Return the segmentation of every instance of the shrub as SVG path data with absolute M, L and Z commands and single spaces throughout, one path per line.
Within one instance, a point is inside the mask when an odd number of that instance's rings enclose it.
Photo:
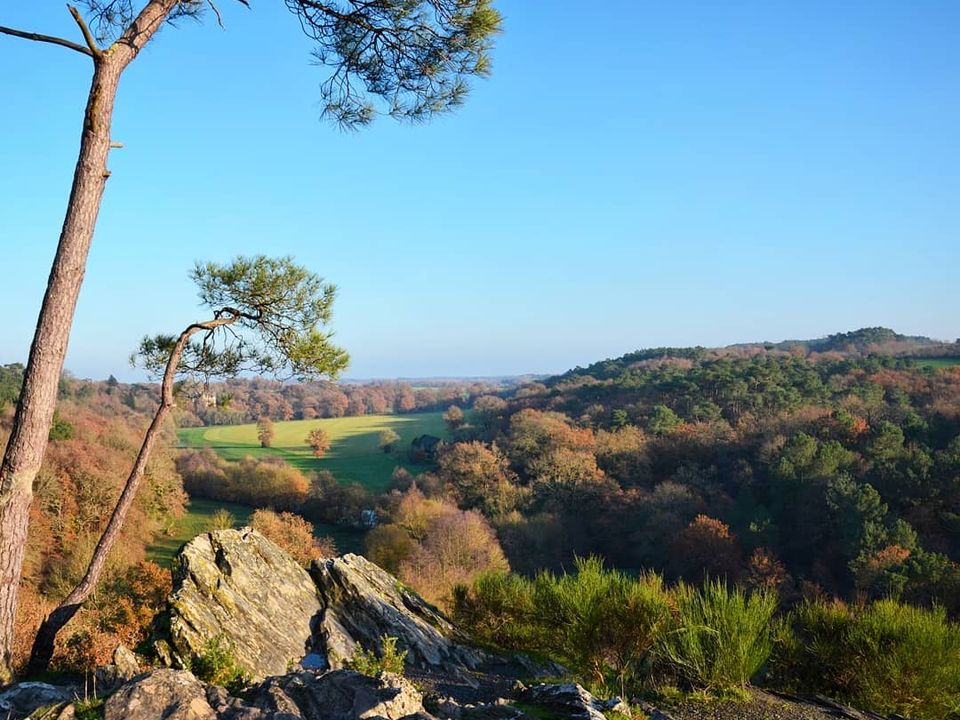
M 536 629 L 533 623 L 534 602 L 532 582 L 523 577 L 512 573 L 489 572 L 480 574 L 471 586 L 460 585 L 454 591 L 453 615 L 458 624 L 469 629 L 476 638 L 499 647 L 517 650 L 533 649 L 536 644 Z
M 549 573 L 541 573 L 534 582 L 534 618 L 540 630 L 543 649 L 561 659 L 586 678 L 601 686 L 615 679 L 622 689 L 645 659 L 666 628 L 670 615 L 670 600 L 661 578 L 655 574 L 645 574 L 634 580 L 615 570 L 605 570 L 599 557 L 576 560 L 577 573 L 555 576 Z
M 190 669 L 198 679 L 211 684 L 229 688 L 236 688 L 245 684 L 247 680 L 245 671 L 237 662 L 233 647 L 229 640 L 224 635 L 219 635 L 207 640 L 202 650 L 191 659 Z
M 211 531 L 216 530 L 232 529 L 236 523 L 234 515 L 224 508 L 220 508 L 211 516 L 208 527 Z
M 315 537 L 313 525 L 298 515 L 287 512 L 278 513 L 268 510 L 256 510 L 251 517 L 250 525 L 289 554 L 295 561 L 307 567 L 314 558 L 336 555 L 335 545 L 330 538 L 319 539 Z
M 700 590 L 682 583 L 674 590 L 679 610 L 674 626 L 664 636 L 658 648 L 660 658 L 685 686 L 695 689 L 720 693 L 743 688 L 767 660 L 772 650 L 774 629 L 773 618 L 778 601 L 774 593 L 762 590 L 749 594 L 738 588 L 730 589 L 724 581 L 709 581 Z
M 404 529 L 396 525 L 381 525 L 368 532 L 364 539 L 364 554 L 373 562 L 394 575 L 399 574 L 400 564 L 410 556 L 416 547 L 416 542 Z
M 402 674 L 404 670 L 404 664 L 407 652 L 396 650 L 397 638 L 384 635 L 380 640 L 380 650 L 379 654 L 372 650 L 366 651 L 357 643 L 354 657 L 345 663 L 347 668 L 374 678 L 384 671 L 396 674 Z
M 786 687 L 827 694 L 865 709 L 885 715 L 897 713 L 919 720 L 944 720 L 955 717 L 960 706 L 960 627 L 949 621 L 943 608 L 925 609 L 889 600 L 884 600 L 853 609 L 840 603 L 806 602 L 792 614 L 792 632 L 778 642 L 774 666 L 775 677 Z

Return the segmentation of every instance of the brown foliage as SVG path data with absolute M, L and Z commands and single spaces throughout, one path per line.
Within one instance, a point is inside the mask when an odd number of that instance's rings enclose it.
M 276 457 L 256 458 L 249 456 L 238 463 L 229 462 L 222 459 L 210 448 L 197 451 L 185 451 L 177 460 L 177 467 L 183 477 L 184 486 L 192 496 L 239 503 L 259 507 L 269 506 L 281 509 L 299 508 L 308 498 L 310 491 L 310 479 L 300 471 Z
M 478 509 L 490 517 L 514 510 L 522 494 L 516 483 L 516 475 L 509 469 L 509 461 L 495 445 L 488 447 L 480 442 L 458 443 L 446 446 L 437 459 L 439 478 L 449 485 L 461 508 Z
M 313 455 L 316 457 L 322 457 L 331 446 L 331 440 L 327 432 L 318 426 L 309 433 L 306 440 L 308 445 L 312 448 Z
M 392 523 L 381 527 L 371 533 L 367 542 L 366 551 L 371 560 L 396 571 L 400 579 L 414 588 L 430 601 L 449 608 L 453 588 L 458 584 L 470 584 L 477 575 L 488 570 L 507 571 L 509 567 L 495 534 L 483 516 L 474 511 L 462 511 L 448 501 L 426 497 L 413 486 L 401 499 L 394 510 Z
M 693 580 L 701 579 L 704 574 L 719 578 L 738 579 L 740 572 L 740 551 L 735 539 L 729 531 L 729 526 L 719 520 L 700 514 L 679 533 L 672 545 L 673 561 L 674 568 L 677 575 Z
M 599 430 L 596 435 L 596 453 L 597 463 L 601 470 L 618 481 L 623 487 L 636 487 L 647 483 L 650 470 L 650 460 L 648 455 L 646 434 L 639 428 L 627 425 L 614 432 Z
M 330 557 L 337 554 L 335 544 L 331 538 L 315 538 L 313 525 L 298 515 L 287 512 L 278 513 L 261 509 L 253 513 L 250 520 L 250 525 L 288 553 L 295 561 L 304 566 L 308 566 L 313 559 Z

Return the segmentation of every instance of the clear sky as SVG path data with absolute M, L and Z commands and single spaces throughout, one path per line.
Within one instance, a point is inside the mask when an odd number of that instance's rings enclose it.
M 463 110 L 427 125 L 408 126 L 385 119 L 356 134 L 343 134 L 318 120 L 320 69 L 309 64 L 309 43 L 278 0 L 253 0 L 253 10 L 222 0 L 226 32 L 211 21 L 164 30 L 124 76 L 113 132 L 126 148 L 116 151 L 66 365 L 81 377 L 135 377 L 126 360 L 143 334 L 178 330 L 200 315 L 186 272 L 196 259 L 225 260 L 238 253 L 290 254 L 340 287 L 333 327 L 354 360 L 347 376 L 491 375 L 557 371 L 642 347 L 806 338 L 873 324 L 952 340 L 960 335 L 960 4 L 954 0 L 613 2 L 501 0 L 506 30 L 498 42 L 492 79 L 479 82 Z M 63 49 L 0 36 L 0 308 L 0 362 L 24 361 L 57 239 L 74 163 L 90 68 L 86 58 Z M 0 24 L 75 38 L 77 33 L 61 1 L 0 4 Z

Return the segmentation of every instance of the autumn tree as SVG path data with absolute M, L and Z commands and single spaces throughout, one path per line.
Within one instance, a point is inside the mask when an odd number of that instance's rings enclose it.
M 740 550 L 735 538 L 731 535 L 729 527 L 722 521 L 700 514 L 674 538 L 672 546 L 675 569 L 678 575 L 699 581 L 705 574 L 711 577 L 734 580 L 740 575 Z
M 386 428 L 379 433 L 379 447 L 386 453 L 390 453 L 400 439 L 399 433 L 390 428 Z
M 308 434 L 306 441 L 311 448 L 314 456 L 320 458 L 328 451 L 331 446 L 331 440 L 327 432 L 322 427 L 317 427 Z
M 71 192 L 28 359 L 14 423 L 0 469 L 0 683 L 12 677 L 10 649 L 34 481 L 45 450 L 72 321 L 107 179 L 112 175 L 107 166 L 110 150 L 118 145 L 111 136 L 112 114 L 121 77 L 164 24 L 197 17 L 210 8 L 221 22 L 221 13 L 213 0 L 77 0 L 80 7 L 68 6 L 83 42 L 0 25 L 0 34 L 66 49 L 90 59 L 92 72 Z M 315 42 L 314 60 L 328 71 L 321 88 L 324 115 L 347 128 L 369 124 L 378 113 L 419 121 L 462 104 L 471 78 L 489 73 L 492 38 L 499 31 L 500 17 L 489 0 L 384 0 L 377 2 L 287 0 L 286 4 L 305 34 Z
M 256 427 L 258 440 L 262 448 L 268 448 L 272 447 L 273 439 L 275 435 L 274 424 L 270 418 L 263 416 L 257 422 Z
M 210 318 L 189 324 L 179 335 L 160 335 L 143 339 L 137 359 L 148 370 L 162 375 L 161 400 L 123 490 L 81 581 L 42 623 L 31 654 L 30 670 L 38 673 L 47 667 L 53 652 L 56 636 L 94 590 L 136 495 L 155 444 L 175 402 L 174 387 L 178 377 L 208 377 L 212 375 L 234 375 L 242 371 L 290 375 L 304 379 L 326 376 L 334 377 L 347 366 L 348 355 L 330 341 L 330 332 L 323 329 L 331 320 L 335 288 L 288 258 L 276 259 L 258 256 L 250 258 L 239 257 L 226 265 L 197 263 L 190 276 L 197 283 L 202 304 L 211 310 Z
M 443 419 L 449 427 L 451 431 L 455 432 L 463 426 L 465 422 L 465 416 L 461 408 L 455 405 L 451 405 L 443 415 Z
M 516 476 L 509 468 L 509 461 L 495 445 L 488 447 L 480 442 L 456 443 L 444 449 L 438 457 L 438 474 L 443 481 L 449 484 L 463 509 L 477 509 L 490 517 L 512 511 L 519 500 L 521 493 L 516 484 Z
M 313 559 L 329 557 L 337 554 L 335 543 L 331 538 L 316 538 L 313 525 L 299 515 L 288 512 L 277 513 L 270 510 L 261 509 L 254 512 L 250 519 L 250 525 L 289 554 L 296 562 L 305 567 L 309 566 Z

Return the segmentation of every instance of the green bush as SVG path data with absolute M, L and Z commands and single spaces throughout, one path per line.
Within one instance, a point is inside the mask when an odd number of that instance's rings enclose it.
M 366 652 L 357 642 L 354 657 L 346 661 L 345 666 L 349 669 L 374 678 L 383 672 L 388 672 L 396 674 L 404 674 L 404 664 L 407 652 L 396 650 L 397 638 L 384 635 L 380 640 L 381 647 L 379 654 L 372 650 Z
M 673 591 L 679 608 L 670 632 L 664 634 L 657 650 L 661 662 L 687 687 L 712 693 L 723 693 L 743 688 L 769 658 L 772 649 L 775 624 L 773 618 L 778 603 L 775 593 L 762 591 L 749 594 L 739 588 L 731 589 L 724 582 L 710 581 L 698 590 L 682 583 Z
M 237 661 L 232 644 L 224 635 L 218 635 L 206 641 L 201 651 L 193 656 L 190 663 L 190 669 L 199 680 L 231 689 L 242 687 L 248 681 L 247 674 Z
M 960 715 L 960 626 L 950 622 L 942 608 L 924 609 L 889 600 L 883 600 L 862 607 L 850 608 L 840 603 L 806 602 L 791 615 L 792 632 L 778 641 L 772 670 L 775 681 L 785 688 L 830 695 L 858 707 L 885 715 L 897 713 L 919 720 L 946 720 Z
M 534 650 L 537 646 L 537 631 L 533 621 L 534 604 L 533 583 L 520 575 L 498 572 L 486 572 L 478 576 L 471 587 L 461 585 L 455 588 L 453 594 L 453 615 L 456 622 L 469 630 L 477 639 L 501 648 L 517 650 Z
M 605 570 L 599 558 L 576 560 L 577 573 L 558 576 L 542 572 L 533 583 L 534 621 L 539 630 L 539 641 L 543 650 L 565 663 L 597 688 L 615 680 L 622 693 L 627 682 L 636 679 L 638 670 L 668 624 L 670 616 L 670 597 L 659 575 L 650 573 L 633 579 L 615 570 Z

